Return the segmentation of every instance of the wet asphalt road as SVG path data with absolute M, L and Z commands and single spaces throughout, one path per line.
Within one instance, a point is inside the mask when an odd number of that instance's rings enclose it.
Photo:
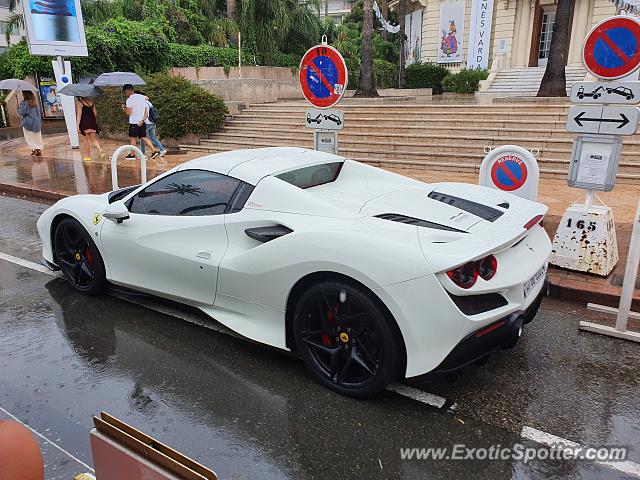
M 441 410 L 389 391 L 372 400 L 361 401 L 339 396 L 314 383 L 296 358 L 109 296 L 89 297 L 76 294 L 62 280 L 0 259 L 0 420 L 12 414 L 83 462 L 92 465 L 88 435 L 93 417 L 103 409 L 214 469 L 224 479 L 400 478 L 404 479 L 511 478 L 640 478 L 590 461 L 506 461 L 400 460 L 399 449 L 406 447 L 451 447 L 458 442 L 473 447 L 535 443 L 520 437 L 524 425 L 588 446 L 629 445 L 629 460 L 640 464 L 640 345 L 577 331 L 578 320 L 594 314 L 577 305 L 546 298 L 539 314 L 514 350 L 494 354 L 486 365 L 470 367 L 454 378 L 408 382 L 411 386 L 447 398 L 447 404 Z M 45 205 L 0 196 L 0 252 L 35 262 L 41 255 L 34 223 Z M 85 468 L 44 441 L 48 478 L 68 479 Z

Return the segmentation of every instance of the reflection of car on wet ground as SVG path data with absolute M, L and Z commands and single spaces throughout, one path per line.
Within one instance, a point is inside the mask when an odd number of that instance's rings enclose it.
M 38 222 L 45 263 L 59 269 L 78 291 L 97 294 L 110 282 L 193 305 L 233 330 L 253 340 L 298 353 L 319 381 L 340 393 L 368 397 L 396 378 L 413 377 L 434 371 L 450 371 L 485 357 L 490 351 L 515 345 L 524 325 L 535 317 L 541 298 L 551 242 L 540 224 L 547 207 L 503 192 L 469 184 L 427 184 L 337 156 L 298 148 L 267 148 L 210 155 L 178 166 L 144 184 L 100 195 L 77 195 L 60 201 L 43 213 Z

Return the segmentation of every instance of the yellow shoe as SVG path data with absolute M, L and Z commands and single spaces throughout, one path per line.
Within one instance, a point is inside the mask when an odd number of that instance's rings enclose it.
M 86 157 L 83 157 L 83 161 L 87 162 L 91 162 L 92 160 L 90 156 Z

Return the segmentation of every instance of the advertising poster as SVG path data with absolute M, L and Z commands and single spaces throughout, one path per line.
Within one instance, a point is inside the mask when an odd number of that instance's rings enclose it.
M 470 21 L 470 28 L 468 44 L 467 68 L 478 68 L 487 69 L 489 64 L 490 42 L 493 14 L 493 10 L 494 0 L 473 0 Z
M 38 83 L 41 103 L 43 111 L 43 117 L 47 119 L 60 119 L 64 118 L 64 114 L 61 103 L 60 97 L 57 93 L 57 87 L 55 79 L 52 77 L 42 76 L 38 78 Z
M 462 62 L 463 56 L 464 21 L 465 13 L 465 2 L 453 2 L 451 3 L 442 3 L 440 7 L 440 27 L 441 39 L 438 51 L 438 63 L 457 63 Z
M 405 65 L 407 66 L 420 61 L 421 54 L 422 32 L 422 10 L 418 10 L 406 15 L 405 18 L 405 33 L 407 40 L 405 52 Z
M 86 42 L 80 4 L 80 0 L 23 0 L 24 15 L 27 32 L 27 37 L 30 53 L 35 55 L 68 56 L 87 56 Z

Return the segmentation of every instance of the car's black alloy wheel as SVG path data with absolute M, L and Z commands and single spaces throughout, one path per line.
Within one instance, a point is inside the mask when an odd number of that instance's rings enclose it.
M 294 330 L 297 349 L 316 378 L 326 386 L 343 394 L 358 397 L 368 397 L 385 388 L 398 374 L 401 348 L 396 330 L 390 325 L 391 321 L 366 291 L 350 284 L 337 282 L 321 282 L 308 289 L 298 301 L 294 315 Z
M 54 237 L 54 246 L 57 262 L 66 279 L 75 289 L 84 293 L 95 294 L 103 291 L 106 285 L 106 278 L 103 260 L 94 242 L 81 224 L 74 219 L 66 218 L 59 223 L 56 229 Z

